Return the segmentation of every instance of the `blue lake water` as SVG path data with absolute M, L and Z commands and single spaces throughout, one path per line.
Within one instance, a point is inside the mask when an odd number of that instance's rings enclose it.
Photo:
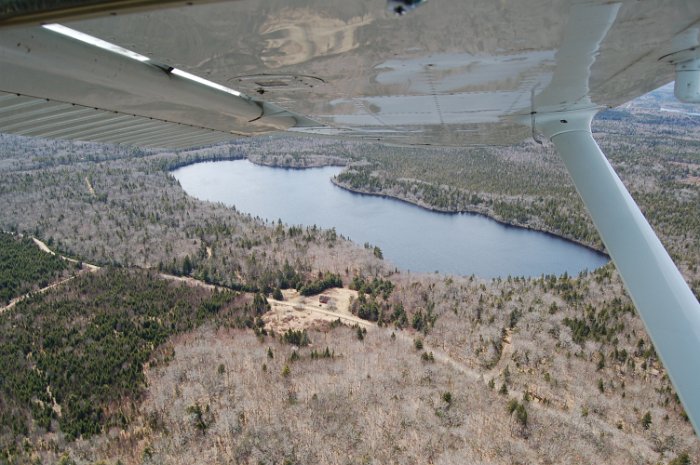
M 189 195 L 202 200 L 221 202 L 243 212 L 273 221 L 281 220 L 290 225 L 313 225 L 330 228 L 360 244 L 367 242 L 380 247 L 386 260 L 404 270 L 490 277 L 503 276 L 533 276 L 568 273 L 573 276 L 585 269 L 592 270 L 608 262 L 606 256 L 571 242 L 543 233 L 507 226 L 479 215 L 437 213 L 393 199 L 351 193 L 332 184 L 331 178 L 342 170 L 338 166 L 298 170 L 258 166 L 244 160 L 199 163 L 178 169 L 172 173 Z

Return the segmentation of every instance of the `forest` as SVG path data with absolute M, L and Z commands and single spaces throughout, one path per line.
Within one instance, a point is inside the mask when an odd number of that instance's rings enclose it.
M 603 246 L 562 164 L 551 146 L 544 148 L 531 141 L 514 146 L 467 149 L 402 148 L 367 144 L 359 160 L 352 162 L 333 182 L 354 191 L 395 197 L 432 209 L 449 212 L 464 211 L 481 213 L 506 223 L 550 232 L 602 250 Z M 679 250 L 674 258 L 690 262 L 697 260 L 697 256 L 688 260 L 687 253 L 695 255 L 700 248 L 698 204 L 698 146 L 696 125 L 688 125 L 683 117 L 652 117 L 647 113 L 613 110 L 601 114 L 594 122 L 593 130 L 600 145 L 650 220 L 664 230 L 667 247 L 673 248 L 677 241 Z
M 19 438 L 26 436 L 35 428 L 47 432 L 60 430 L 69 441 L 80 437 L 87 438 L 113 425 L 124 426 L 129 415 L 129 402 L 137 401 L 143 393 L 146 383 L 143 368 L 157 349 L 173 335 L 192 330 L 206 321 L 252 328 L 256 314 L 254 307 L 232 292 L 214 292 L 185 285 L 176 285 L 143 271 L 114 269 L 84 276 L 63 285 L 60 290 L 36 295 L 20 303 L 11 311 L 0 316 L 0 406 L 0 451 L 5 461 L 13 455 Z
M 354 244 L 333 230 L 262 219 L 187 196 L 168 170 L 192 162 L 246 157 L 257 163 L 298 168 L 331 164 L 347 166 L 335 182 L 354 189 L 394 196 L 434 209 L 477 211 L 502 221 L 556 233 L 600 248 L 589 220 L 552 149 L 526 142 L 516 147 L 485 149 L 396 148 L 369 142 L 275 136 L 180 152 L 146 151 L 74 142 L 46 141 L 0 135 L 0 226 L 13 240 L 2 245 L 10 250 L 36 236 L 59 254 L 104 267 L 27 298 L 0 315 L 0 408 L 2 419 L 0 463 L 126 464 L 149 463 L 466 463 L 697 463 L 700 444 L 612 264 L 573 276 L 479 278 L 403 272 L 381 258 L 376 248 Z M 699 133 L 684 117 L 642 108 L 619 108 L 595 121 L 596 137 L 696 292 L 700 292 L 700 176 Z M 287 306 L 291 316 L 302 311 L 297 299 L 337 320 L 315 320 L 278 332 L 266 316 Z M 55 275 L 27 274 L 22 280 L 31 291 L 78 272 L 69 267 Z M 338 300 L 322 305 L 317 294 L 340 289 L 351 295 L 345 315 Z M 15 278 L 6 272 L 3 287 Z
M 55 256 L 42 252 L 30 238 L 19 238 L 7 233 L 0 232 L 0 303 L 8 304 L 14 298 L 46 286 L 60 276 L 70 267 L 69 263 Z

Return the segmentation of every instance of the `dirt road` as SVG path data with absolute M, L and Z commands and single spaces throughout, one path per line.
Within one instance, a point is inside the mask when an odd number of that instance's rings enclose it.
M 42 293 L 61 285 L 73 279 L 84 272 L 94 272 L 100 269 L 100 267 L 95 265 L 83 262 L 63 256 L 58 255 L 60 258 L 68 262 L 76 264 L 81 263 L 82 267 L 77 273 L 67 278 L 63 278 L 40 289 L 17 297 L 13 299 L 5 306 L 0 308 L 0 314 L 14 307 L 18 303 L 27 298 L 34 293 Z M 33 237 L 32 240 L 43 252 L 56 256 L 57 254 L 53 251 L 43 242 L 38 239 Z
M 99 266 L 83 262 L 78 261 L 78 260 L 59 255 L 60 258 L 68 262 L 76 264 L 81 263 L 83 268 L 85 268 L 92 272 L 99 270 L 100 268 Z M 36 238 L 32 237 L 33 242 L 43 251 L 52 255 L 58 255 L 48 247 L 45 243 L 40 240 Z

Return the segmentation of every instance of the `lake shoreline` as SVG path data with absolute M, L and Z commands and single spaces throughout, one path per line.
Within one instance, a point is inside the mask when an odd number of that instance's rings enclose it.
M 378 192 L 371 192 L 349 186 L 339 182 L 335 178 L 331 178 L 331 182 L 336 186 L 347 191 L 355 194 L 380 197 L 399 201 L 436 213 L 451 215 L 452 214 L 466 214 L 475 215 L 487 218 L 500 224 L 509 227 L 537 232 L 578 245 L 600 254 L 610 259 L 609 255 L 604 251 L 589 244 L 570 237 L 563 236 L 552 231 L 533 227 L 528 225 L 520 224 L 499 219 L 485 211 L 475 210 L 452 210 L 435 207 L 425 203 L 421 203 L 394 195 Z
M 371 192 L 349 186 L 339 182 L 333 177 L 329 179 L 333 185 L 354 194 L 371 196 L 395 200 L 435 213 L 450 215 L 459 214 L 477 215 L 488 219 L 505 226 L 540 233 L 578 245 L 603 256 L 610 260 L 609 255 L 603 250 L 592 245 L 573 238 L 561 235 L 553 231 L 508 221 L 496 217 L 485 210 L 471 210 L 467 209 L 459 210 L 442 209 L 434 206 L 395 195 L 379 192 Z M 300 164 L 286 164 L 278 160 L 269 162 L 246 156 L 235 156 L 230 158 L 224 157 L 218 157 L 214 159 L 195 159 L 178 164 L 176 169 L 199 163 L 222 161 L 231 161 L 245 159 L 257 166 L 289 170 L 302 170 L 329 167 L 338 167 L 347 168 L 349 163 L 341 164 L 336 157 L 324 157 L 304 166 Z M 174 170 L 168 168 L 169 172 Z
M 339 167 L 346 168 L 349 164 L 349 160 L 344 158 L 332 156 L 319 156 L 295 159 L 293 158 L 287 158 L 280 160 L 279 157 L 272 157 L 272 159 L 266 156 L 261 157 L 257 156 L 246 156 L 246 159 L 255 165 L 276 168 L 294 170 L 299 170 L 330 167 Z

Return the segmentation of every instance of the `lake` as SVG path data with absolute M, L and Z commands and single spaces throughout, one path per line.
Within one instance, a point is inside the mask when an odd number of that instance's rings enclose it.
M 245 160 L 200 163 L 177 169 L 172 173 L 187 193 L 198 199 L 224 203 L 246 213 L 273 221 L 281 220 L 290 225 L 303 225 L 330 228 L 360 244 L 369 243 L 381 248 L 385 260 L 404 270 L 490 277 L 505 276 L 539 276 L 543 274 L 576 274 L 585 269 L 592 270 L 608 263 L 608 257 L 585 247 L 547 234 L 504 225 L 480 215 L 463 213 L 451 214 L 433 212 L 401 201 L 375 196 L 352 193 L 333 185 L 330 179 L 342 170 L 337 167 L 312 168 L 303 170 L 265 167 L 253 164 Z

